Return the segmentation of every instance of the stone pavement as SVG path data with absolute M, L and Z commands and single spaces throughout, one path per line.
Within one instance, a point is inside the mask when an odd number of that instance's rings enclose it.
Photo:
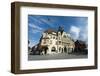
M 28 55 L 28 60 L 49 60 L 62 59 L 75 59 L 88 58 L 88 55 L 82 55 L 76 54 L 72 54 L 60 53 L 61 54 L 57 54 L 45 55 Z

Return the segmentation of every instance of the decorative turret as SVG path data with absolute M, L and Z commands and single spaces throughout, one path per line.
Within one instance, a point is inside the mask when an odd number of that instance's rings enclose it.
M 63 26 L 59 26 L 58 28 L 58 32 L 62 32 L 60 33 L 62 34 L 64 30 Z

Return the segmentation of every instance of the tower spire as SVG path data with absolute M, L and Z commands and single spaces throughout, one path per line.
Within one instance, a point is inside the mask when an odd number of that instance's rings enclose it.
M 58 28 L 58 32 L 62 32 L 60 33 L 62 34 L 64 30 L 63 26 L 59 26 Z

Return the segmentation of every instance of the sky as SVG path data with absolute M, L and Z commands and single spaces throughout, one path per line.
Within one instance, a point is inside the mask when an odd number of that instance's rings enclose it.
M 64 31 L 70 34 L 73 39 L 76 40 L 81 40 L 86 42 L 87 44 L 88 38 L 88 17 L 71 16 L 58 16 L 44 15 L 28 15 L 28 39 L 30 42 L 29 46 L 31 47 L 37 44 L 38 44 L 40 37 L 41 37 L 43 32 L 48 29 L 52 29 L 57 30 L 59 26 L 63 26 L 64 27 Z

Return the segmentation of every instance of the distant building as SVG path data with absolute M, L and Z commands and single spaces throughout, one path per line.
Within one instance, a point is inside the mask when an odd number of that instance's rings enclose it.
M 88 52 L 87 46 L 85 42 L 80 40 L 76 40 L 78 41 L 75 41 L 75 45 L 74 52 L 80 53 L 87 54 Z
M 44 31 L 41 38 L 40 37 L 40 41 L 37 47 L 37 49 L 40 53 L 41 54 L 54 54 L 66 52 L 67 53 L 72 53 L 70 52 L 74 51 L 75 46 L 74 43 L 73 39 L 71 38 L 70 34 L 66 33 L 63 28 L 63 27 L 60 26 L 57 31 L 53 30 L 54 29 L 49 29 Z

